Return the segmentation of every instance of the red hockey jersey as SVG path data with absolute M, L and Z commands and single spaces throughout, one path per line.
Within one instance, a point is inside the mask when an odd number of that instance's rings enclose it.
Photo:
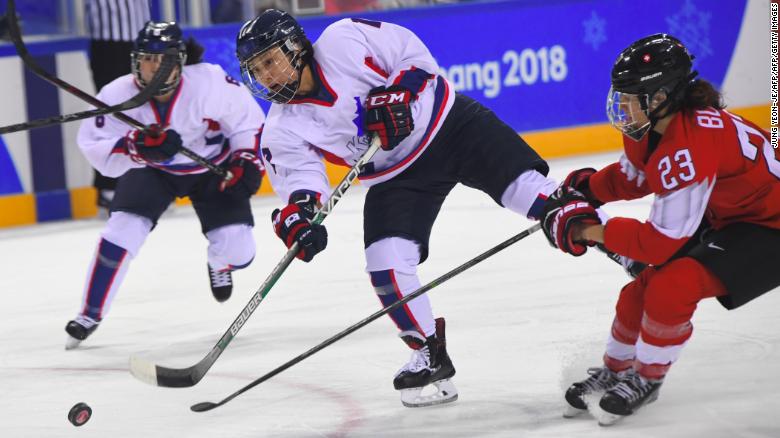
M 671 122 L 654 151 L 648 150 L 648 135 L 638 142 L 624 136 L 624 154 L 619 161 L 597 172 L 590 178 L 590 191 L 601 202 L 636 199 L 653 193 L 655 197 L 649 219 L 645 222 L 627 218 L 613 218 L 607 222 L 605 230 L 605 246 L 612 251 L 640 261 L 657 265 L 667 261 L 694 233 L 705 216 L 715 229 L 736 222 L 749 222 L 780 229 L 780 150 L 771 146 L 768 133 L 749 121 L 727 111 L 710 108 L 699 110 L 679 112 Z

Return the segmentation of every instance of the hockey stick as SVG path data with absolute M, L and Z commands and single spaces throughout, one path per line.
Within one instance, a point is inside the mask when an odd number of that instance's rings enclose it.
M 22 39 L 15 10 L 15 0 L 8 0 L 7 10 L 9 33 L 19 56 L 27 68 L 42 79 L 54 85 L 95 106 L 97 109 L 51 117 L 7 126 L 0 128 L 0 134 L 3 134 L 64 123 L 135 108 L 144 104 L 152 97 L 168 78 L 175 65 L 177 54 L 175 49 L 170 49 L 165 52 L 160 67 L 149 84 L 136 95 L 126 101 L 110 107 L 89 94 L 51 74 L 37 64 L 30 54 Z M 124 122 L 143 130 L 143 125 L 128 117 Z M 121 121 L 124 114 L 115 114 Z
M 230 401 L 239 395 L 260 384 L 289 368 L 365 326 L 384 315 L 425 293 L 455 276 L 506 248 L 540 229 L 541 224 L 536 224 L 494 247 L 446 273 L 399 300 L 340 332 L 248 384 L 217 403 L 211 402 L 201 402 L 191 406 L 191 410 L 195 412 L 205 412 L 223 405 Z
M 96 107 L 96 109 L 76 113 L 50 117 L 8 126 L 0 128 L 0 134 L 4 134 L 69 122 L 102 115 L 111 114 L 121 121 L 152 136 L 159 135 L 140 122 L 121 112 L 141 106 L 151 99 L 168 78 L 175 67 L 178 54 L 176 49 L 172 48 L 165 51 L 159 68 L 148 85 L 136 95 L 126 101 L 116 105 L 110 106 L 91 95 L 51 74 L 37 64 L 31 56 L 22 39 L 15 11 L 15 0 L 8 0 L 9 33 L 17 51 L 25 66 L 42 79 L 59 88 Z M 179 152 L 228 181 L 233 176 L 229 171 L 217 166 L 186 147 L 182 147 Z
M 196 385 L 208 371 L 222 353 L 288 267 L 299 251 L 297 241 L 288 250 L 284 256 L 246 305 L 209 353 L 195 365 L 185 368 L 170 368 L 155 364 L 134 356 L 130 357 L 130 371 L 136 378 L 149 384 L 166 387 L 190 387 Z M 361 172 L 367 163 L 379 149 L 381 145 L 378 137 L 374 137 L 370 145 L 361 157 L 349 171 L 329 197 L 326 205 L 318 211 L 311 223 L 320 224 L 330 213 Z

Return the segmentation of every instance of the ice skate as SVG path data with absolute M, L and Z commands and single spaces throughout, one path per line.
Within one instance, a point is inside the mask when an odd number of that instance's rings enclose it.
M 651 403 L 657 399 L 662 380 L 649 380 L 636 373 L 630 373 L 619 378 L 619 382 L 605 393 L 600 400 L 599 406 L 605 413 L 599 417 L 599 423 L 602 427 L 611 425 L 625 417 L 632 414 L 645 405 Z
M 445 323 L 443 318 L 437 318 L 436 323 L 436 334 L 425 339 L 415 332 L 403 335 L 402 338 L 414 351 L 409 362 L 396 373 L 393 383 L 395 388 L 400 391 L 402 404 L 407 407 L 423 407 L 457 401 L 458 393 L 454 385 L 450 380 L 455 374 L 455 370 L 446 350 Z M 423 393 L 431 384 L 436 390 L 431 394 L 429 390 Z
M 87 316 L 79 315 L 75 319 L 68 322 L 64 330 L 68 333 L 68 337 L 66 340 L 65 349 L 68 350 L 76 348 L 97 329 L 99 322 Z
M 224 302 L 229 299 L 232 293 L 232 289 L 233 285 L 232 280 L 232 275 L 230 270 L 221 271 L 215 270 L 209 265 L 208 270 L 211 290 L 214 297 L 218 302 Z
M 591 375 L 586 379 L 582 381 L 573 383 L 567 390 L 565 394 L 565 398 L 568 404 L 563 414 L 564 418 L 571 418 L 587 411 L 587 399 L 591 394 L 600 395 L 618 383 L 619 379 L 618 374 L 605 366 L 589 368 L 587 372 Z

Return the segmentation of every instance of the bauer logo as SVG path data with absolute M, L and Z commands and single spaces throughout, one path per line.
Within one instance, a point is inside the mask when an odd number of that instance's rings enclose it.
M 259 293 L 256 293 L 237 319 L 230 329 L 231 336 L 235 336 L 244 324 L 248 318 L 254 311 L 263 299 Z

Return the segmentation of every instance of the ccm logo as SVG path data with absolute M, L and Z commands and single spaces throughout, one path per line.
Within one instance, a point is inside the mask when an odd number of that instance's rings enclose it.
M 380 95 L 370 96 L 369 105 L 372 106 L 389 105 L 397 103 L 403 103 L 405 100 L 405 92 L 399 91 L 400 92 L 389 93 Z

